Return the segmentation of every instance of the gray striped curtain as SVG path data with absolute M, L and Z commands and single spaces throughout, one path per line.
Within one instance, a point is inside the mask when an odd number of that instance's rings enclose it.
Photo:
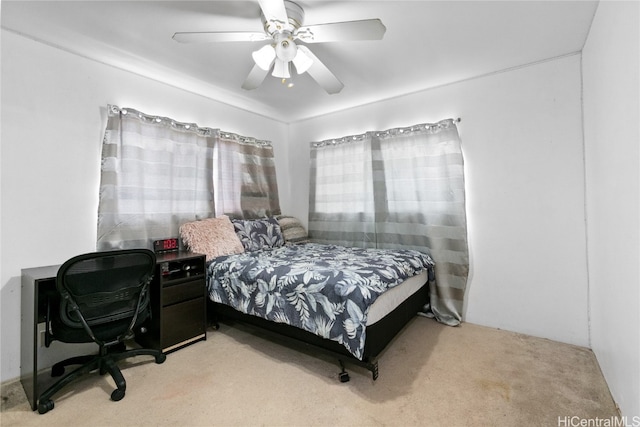
M 253 219 L 274 216 L 280 214 L 279 200 L 275 166 L 273 148 L 269 142 L 258 140 L 224 132 L 220 132 L 220 136 L 215 145 L 213 164 L 215 210 L 217 215 L 225 214 L 233 218 L 240 218 Z
M 312 144 L 309 234 L 314 241 L 367 247 L 416 249 L 430 253 L 436 263 L 436 285 L 431 288 L 430 310 L 439 321 L 452 325 L 459 324 L 462 318 L 463 302 L 469 267 L 466 222 L 464 180 L 464 167 L 460 140 L 455 122 L 450 119 L 433 124 L 425 124 L 358 135 Z M 352 164 L 354 151 L 358 151 L 371 167 L 360 167 L 365 173 L 348 166 L 343 168 L 346 182 L 359 181 L 358 188 L 364 189 L 372 202 L 367 205 L 371 211 L 354 212 L 360 208 L 351 204 L 354 188 L 349 185 L 327 185 L 328 182 L 340 183 L 340 166 Z M 341 223 L 341 215 L 351 218 L 362 218 L 364 223 Z M 339 203 L 344 203 L 346 213 L 340 212 Z M 369 233 L 358 233 L 361 228 L 366 228 Z
M 260 215 L 266 212 L 279 212 L 277 190 L 274 184 L 273 151 L 269 143 L 228 133 L 223 137 L 218 129 L 202 128 L 192 123 L 182 123 L 169 118 L 147 115 L 136 110 L 108 105 L 108 119 L 103 141 L 101 179 L 98 210 L 97 249 L 102 250 L 141 247 L 151 248 L 153 240 L 179 236 L 179 226 L 186 222 L 223 214 L 215 204 L 216 192 L 224 193 L 227 205 L 233 203 L 248 215 Z M 224 155 L 232 145 L 242 146 L 233 157 Z M 252 201 L 248 208 L 239 202 L 248 193 Z M 264 154 L 267 160 L 257 162 L 253 150 Z M 228 163 L 214 165 L 214 159 L 228 159 Z M 255 163 L 271 165 L 265 168 L 246 165 Z M 261 190 L 267 193 L 261 197 L 255 195 Z M 254 182 L 270 184 L 256 186 Z
M 343 246 L 376 247 L 371 149 L 371 145 L 367 136 L 363 135 L 352 139 L 343 138 L 315 144 L 311 151 L 309 229 L 315 242 L 339 244 Z

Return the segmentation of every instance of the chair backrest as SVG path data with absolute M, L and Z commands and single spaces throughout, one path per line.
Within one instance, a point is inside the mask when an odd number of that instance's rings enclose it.
M 128 249 L 122 250 L 90 253 L 77 256 L 64 263 L 58 270 L 56 285 L 61 297 L 60 302 L 60 320 L 68 327 L 80 329 L 84 328 L 79 312 L 90 327 L 123 319 L 131 319 L 148 308 L 149 304 L 148 285 L 153 275 L 156 261 L 155 254 L 147 249 Z

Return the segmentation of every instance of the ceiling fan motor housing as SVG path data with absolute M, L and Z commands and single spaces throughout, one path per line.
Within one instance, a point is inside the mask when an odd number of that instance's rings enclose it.
M 303 25 L 304 19 L 304 10 L 297 4 L 287 0 L 285 0 L 284 3 L 288 19 L 288 22 L 283 22 L 275 20 L 271 21 L 268 21 L 262 12 L 261 17 L 265 31 L 274 38 L 276 33 L 287 31 L 292 34 Z

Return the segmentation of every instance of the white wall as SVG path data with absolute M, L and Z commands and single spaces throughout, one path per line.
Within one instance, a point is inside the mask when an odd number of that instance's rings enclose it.
M 298 178 L 291 183 L 292 199 L 302 202 L 293 207 L 293 214 L 306 220 L 308 212 L 308 184 L 309 142 L 367 131 L 434 121 L 451 117 L 462 117 L 459 127 L 465 159 L 471 271 L 467 295 L 466 321 L 585 346 L 589 345 L 588 334 L 583 152 L 581 110 L 580 55 L 567 57 L 405 96 L 293 124 L 289 134 L 290 175 Z
M 631 425 L 631 417 L 636 416 L 636 425 L 640 419 L 640 218 L 639 197 L 640 193 L 639 64 L 640 41 L 639 26 L 640 4 L 636 2 L 605 2 L 599 4 L 583 53 L 584 106 L 590 294 L 591 330 L 591 344 L 614 398 Z
M 58 264 L 79 253 L 95 250 L 102 133 L 106 122 L 106 105 L 110 103 L 197 124 L 273 141 L 280 183 L 289 181 L 280 174 L 286 173 L 288 156 L 286 152 L 287 125 L 89 60 L 30 40 L 2 30 L 2 82 L 1 235 L 1 279 L 0 342 L 1 382 L 19 377 L 20 325 L 20 277 L 22 268 Z M 282 193 L 282 206 L 288 207 L 287 192 Z

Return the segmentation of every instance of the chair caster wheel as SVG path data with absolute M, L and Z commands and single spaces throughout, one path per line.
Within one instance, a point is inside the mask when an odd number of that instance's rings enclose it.
M 43 402 L 39 402 L 38 406 L 38 410 L 39 414 L 44 414 L 53 409 L 54 407 L 54 403 L 52 400 L 48 400 Z
M 53 365 L 51 369 L 51 376 L 54 377 L 58 377 L 63 375 L 65 371 L 65 366 Z
M 340 382 L 344 383 L 350 381 L 350 378 L 348 373 L 346 372 L 341 372 L 339 375 Z
M 125 396 L 125 390 L 120 389 L 116 389 L 112 392 L 111 396 L 111 400 L 115 401 L 119 401 L 123 399 Z
M 166 355 L 163 353 L 158 356 L 156 356 L 155 360 L 157 364 L 162 364 L 166 359 Z

